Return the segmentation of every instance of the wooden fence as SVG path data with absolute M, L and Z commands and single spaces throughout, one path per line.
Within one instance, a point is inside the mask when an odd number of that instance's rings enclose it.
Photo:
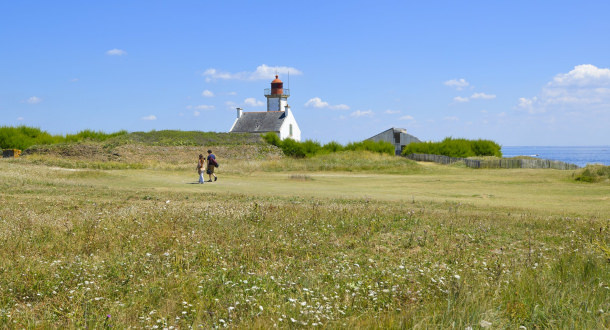
M 462 162 L 467 166 L 471 168 L 547 168 L 563 170 L 572 170 L 580 168 L 576 165 L 559 161 L 540 159 L 504 159 L 480 160 L 450 157 L 441 155 L 423 154 L 410 154 L 405 157 L 417 161 L 422 161 L 433 162 L 443 164 L 450 164 L 458 162 Z

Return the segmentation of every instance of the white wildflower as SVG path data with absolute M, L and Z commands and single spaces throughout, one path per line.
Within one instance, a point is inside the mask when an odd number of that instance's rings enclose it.
M 491 326 L 492 324 L 493 323 L 483 320 L 481 320 L 480 323 L 479 323 L 481 327 L 486 328 Z

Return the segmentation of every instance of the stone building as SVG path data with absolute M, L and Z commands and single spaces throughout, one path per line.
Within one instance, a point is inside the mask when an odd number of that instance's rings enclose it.
M 392 143 L 395 147 L 395 151 L 396 155 L 400 155 L 405 146 L 410 143 L 417 142 L 422 142 L 416 137 L 407 133 L 406 129 L 402 128 L 391 128 L 372 137 L 366 140 L 379 141 L 386 141 Z

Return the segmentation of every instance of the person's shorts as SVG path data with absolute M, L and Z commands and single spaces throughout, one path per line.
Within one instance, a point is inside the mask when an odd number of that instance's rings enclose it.
M 207 166 L 207 168 L 206 173 L 209 174 L 213 174 L 214 172 L 215 167 L 212 165 L 211 165 Z

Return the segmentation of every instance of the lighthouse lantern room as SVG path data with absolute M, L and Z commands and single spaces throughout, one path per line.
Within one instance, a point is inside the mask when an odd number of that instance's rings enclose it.
M 276 79 L 271 82 L 271 88 L 265 90 L 265 96 L 267 99 L 267 111 L 285 111 L 287 104 L 287 99 L 290 95 L 290 89 L 283 89 L 283 83 L 278 77 L 278 75 L 275 76 Z

